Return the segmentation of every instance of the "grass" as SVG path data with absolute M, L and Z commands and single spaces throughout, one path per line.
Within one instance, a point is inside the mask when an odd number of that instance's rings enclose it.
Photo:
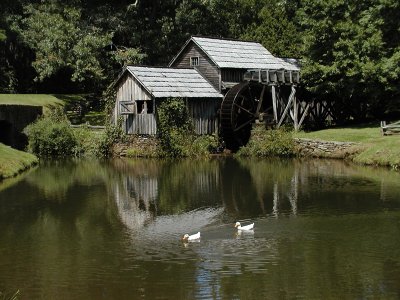
M 0 144 L 0 180 L 14 176 L 34 165 L 38 163 L 38 159 L 35 155 L 14 149 L 1 143 Z
M 53 94 L 54 95 L 48 94 L 0 94 L 0 105 L 5 104 L 16 105 L 14 104 L 21 105 L 43 106 L 45 115 L 47 110 L 53 107 L 66 106 L 71 106 L 76 102 L 80 102 L 84 101 L 84 95 L 75 95 Z
M 294 133 L 293 137 L 298 138 L 317 139 L 319 140 L 330 141 L 353 142 L 361 144 L 362 149 L 358 154 L 353 157 L 353 161 L 361 164 L 385 166 L 389 166 L 395 169 L 400 169 L 400 135 L 394 135 L 382 136 L 379 124 L 367 124 L 358 126 L 338 128 L 333 128 L 311 132 L 300 132 Z
M 0 104 L 13 104 L 26 105 L 39 106 L 43 106 L 47 107 L 52 106 L 64 105 L 64 101 L 54 95 L 40 94 L 0 94 Z

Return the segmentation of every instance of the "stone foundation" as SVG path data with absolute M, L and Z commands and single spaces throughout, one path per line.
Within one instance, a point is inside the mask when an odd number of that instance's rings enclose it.
M 309 157 L 338 158 L 342 159 L 354 155 L 360 151 L 360 145 L 356 143 L 350 142 L 346 142 L 326 141 L 306 139 L 298 139 L 294 139 L 295 143 L 296 152 L 301 156 Z

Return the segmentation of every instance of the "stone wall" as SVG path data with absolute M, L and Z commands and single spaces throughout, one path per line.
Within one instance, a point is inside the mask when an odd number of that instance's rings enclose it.
M 294 139 L 296 147 L 296 151 L 300 156 L 313 157 L 336 158 L 345 158 L 355 154 L 360 151 L 360 145 L 356 143 L 350 142 L 344 142 L 326 141 L 306 139 L 301 139 L 297 138 L 299 139 Z
M 17 149 L 22 150 L 26 147 L 27 143 L 27 137 L 22 132 L 25 127 L 35 121 L 42 114 L 43 110 L 41 106 L 15 105 L 0 105 L 0 142 L 7 145 Z

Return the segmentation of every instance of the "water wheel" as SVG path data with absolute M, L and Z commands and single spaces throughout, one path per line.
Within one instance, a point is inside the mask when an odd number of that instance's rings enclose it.
M 225 96 L 221 105 L 220 115 L 221 135 L 225 143 L 227 148 L 234 151 L 238 150 L 241 146 L 246 145 L 250 137 L 252 125 L 259 117 L 269 110 L 268 106 L 271 107 L 272 105 L 267 105 L 267 101 L 263 101 L 264 99 L 265 86 L 257 83 L 249 82 L 244 82 L 236 85 L 229 90 Z

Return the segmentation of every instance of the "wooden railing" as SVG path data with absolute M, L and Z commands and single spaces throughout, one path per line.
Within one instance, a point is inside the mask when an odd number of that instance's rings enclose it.
M 386 124 L 386 121 L 381 121 L 381 129 L 382 135 L 399 134 L 400 134 L 400 121 L 395 122 L 390 124 Z
M 99 130 L 103 130 L 107 127 L 105 126 L 98 126 L 86 124 L 72 125 L 71 123 L 70 127 L 73 128 L 78 128 L 85 127 L 90 129 Z

